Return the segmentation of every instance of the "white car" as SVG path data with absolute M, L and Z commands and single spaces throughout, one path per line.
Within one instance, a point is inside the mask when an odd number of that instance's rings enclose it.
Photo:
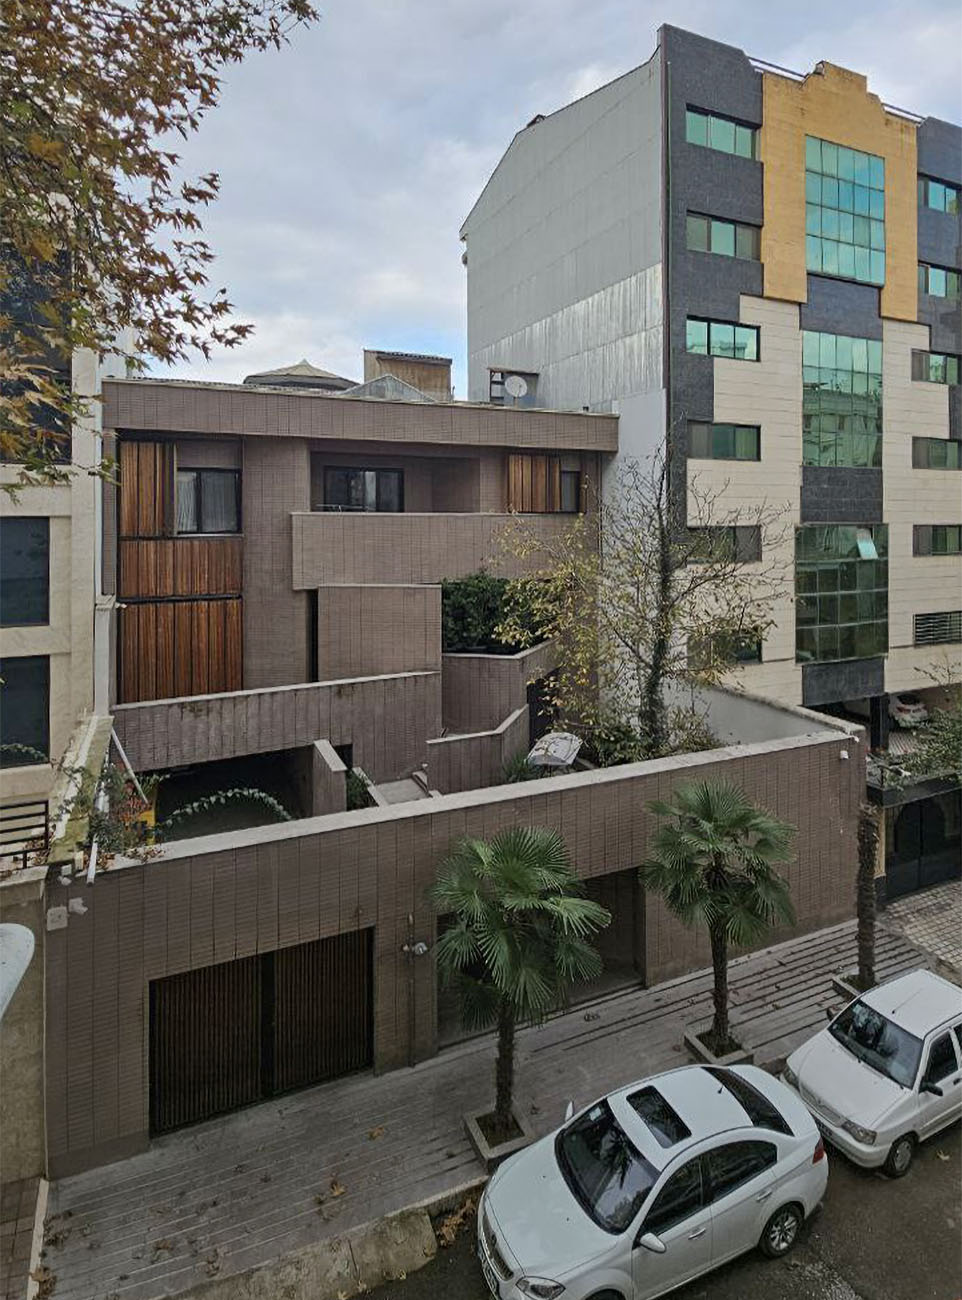
M 503 1300 L 651 1300 L 757 1246 L 771 1257 L 783 1256 L 794 1244 L 802 1221 L 821 1202 L 827 1182 L 827 1161 L 822 1140 L 805 1106 L 773 1076 L 751 1066 L 727 1068 L 692 1066 L 661 1074 L 616 1091 L 589 1106 L 554 1133 L 510 1158 L 491 1177 L 478 1208 L 478 1251 L 483 1274 L 493 1295 Z
M 823 1135 L 857 1164 L 869 1168 L 883 1167 L 890 1176 L 902 1177 L 910 1168 L 916 1145 L 962 1117 L 962 989 L 928 970 L 917 970 L 888 981 L 850 1003 L 828 1025 L 789 1057 L 781 1077 L 809 1107 Z
M 889 702 L 889 713 L 891 720 L 901 727 L 911 728 L 924 724 L 928 719 L 928 713 L 925 705 L 919 695 L 912 693 L 905 693 L 900 695 L 891 695 Z

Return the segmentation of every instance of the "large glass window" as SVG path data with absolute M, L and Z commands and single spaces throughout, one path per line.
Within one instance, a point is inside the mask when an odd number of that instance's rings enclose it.
M 956 644 L 962 642 L 962 610 L 952 611 L 914 614 L 914 645 L 945 644 Z
M 848 660 L 885 654 L 888 643 L 888 610 L 887 525 L 866 525 L 806 525 L 796 529 L 795 564 L 796 616 L 796 662 Z
M 913 467 L 928 469 L 948 469 L 957 470 L 962 469 L 962 441 L 928 437 L 913 437 Z
M 806 265 L 810 272 L 879 285 L 885 282 L 885 234 L 884 159 L 813 137 L 806 137 Z
M 959 384 L 960 368 L 960 359 L 958 355 L 912 350 L 912 379 L 916 380 L 954 385 Z
M 0 520 L 0 626 L 46 625 L 49 621 L 49 520 L 44 517 L 6 517 Z
M 687 217 L 687 248 L 692 251 L 709 252 L 726 256 L 758 261 L 760 256 L 760 229 L 756 226 L 719 219 L 701 214 L 689 213 Z
M 880 467 L 882 463 L 882 342 L 876 340 L 809 331 L 803 331 L 803 463 L 807 465 Z
M 958 270 L 933 265 L 925 263 L 919 263 L 918 270 L 918 288 L 920 293 L 938 297 L 958 299 L 960 295 L 960 282 L 962 276 Z
M 176 472 L 176 530 L 178 534 L 193 534 L 237 533 L 240 529 L 240 475 L 238 471 L 218 469 L 187 469 Z
M 49 659 L 46 655 L 0 659 L 0 768 L 44 763 L 49 752 Z
M 920 176 L 918 181 L 919 191 L 919 204 L 935 210 L 957 215 L 960 210 L 960 188 L 953 184 L 924 176 Z
M 754 461 L 760 460 L 760 427 L 754 426 L 692 421 L 689 425 L 689 457 L 700 459 L 724 459 Z
M 399 470 L 326 467 L 324 482 L 324 509 L 332 510 L 383 512 L 403 512 L 403 473 Z
M 757 128 L 717 114 L 709 113 L 689 107 L 686 113 L 686 140 L 691 143 L 751 159 L 757 158 Z
M 726 357 L 743 360 L 759 360 L 759 332 L 757 327 L 689 317 L 686 323 L 686 346 L 689 353 Z

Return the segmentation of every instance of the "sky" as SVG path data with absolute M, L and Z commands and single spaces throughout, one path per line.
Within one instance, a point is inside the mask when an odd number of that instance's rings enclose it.
M 198 357 L 162 373 L 227 382 L 303 359 L 360 381 L 364 346 L 452 356 L 455 396 L 466 397 L 465 272 L 461 262 L 460 225 L 512 137 L 537 113 L 549 113 L 647 60 L 655 47 L 657 27 L 664 21 L 739 46 L 752 56 L 803 72 L 823 59 L 863 72 L 882 101 L 956 122 L 962 121 L 962 7 L 957 0 L 848 0 L 804 0 L 674 0 L 657 5 L 638 0 L 316 0 L 323 13 L 317 25 L 296 30 L 287 49 L 255 55 L 225 76 L 220 104 L 180 151 L 189 173 L 219 172 L 222 193 L 203 221 L 215 254 L 213 287 L 226 286 L 238 319 L 254 323 L 254 335 L 236 349 L 218 349 L 209 363 Z

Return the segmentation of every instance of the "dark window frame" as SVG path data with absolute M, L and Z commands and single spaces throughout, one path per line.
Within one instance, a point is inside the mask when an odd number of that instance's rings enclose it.
M 693 315 L 688 315 L 686 319 L 686 352 L 690 355 L 702 355 L 712 357 L 721 357 L 738 361 L 757 362 L 761 360 L 760 326 L 740 322 Z M 713 328 L 722 329 L 729 327 L 733 329 L 733 350 L 735 336 L 734 331 L 741 330 L 753 335 L 755 342 L 755 356 L 740 356 L 724 351 L 714 351 L 712 345 L 712 336 Z M 703 353 L 700 348 L 692 348 L 689 344 L 689 327 L 693 324 L 704 325 L 706 329 L 706 349 Z
M 957 268 L 919 261 L 918 266 L 918 285 L 919 293 L 949 301 L 958 300 L 962 289 L 962 272 Z M 945 292 L 941 293 L 932 288 L 932 272 L 941 273 L 945 278 Z
M 913 555 L 925 557 L 950 557 L 962 554 L 962 524 L 927 524 L 913 526 Z
M 195 537 L 200 536 L 236 536 L 243 532 L 242 510 L 241 471 L 237 469 L 224 467 L 184 466 L 177 465 L 175 469 L 174 494 L 174 517 L 177 536 Z M 205 522 L 204 479 L 214 475 L 228 475 L 233 477 L 235 488 L 235 504 L 237 523 L 236 528 L 227 530 L 209 530 L 203 526 Z M 181 475 L 194 474 L 194 511 L 199 526 L 195 529 L 182 529 L 176 526 L 178 515 L 178 500 L 181 488 L 180 477 Z
M 913 436 L 912 459 L 912 468 L 939 471 L 962 470 L 962 441 L 953 439 L 924 436 Z M 929 453 L 936 446 L 944 451 L 942 455 L 946 464 L 930 464 Z M 955 456 L 956 464 L 947 463 Z
M 405 513 L 404 470 L 399 467 L 324 465 L 322 511 L 352 513 Z M 366 474 L 375 473 L 375 508 L 371 510 L 364 506 L 355 507 L 329 503 L 329 482 L 331 474 Z M 399 504 L 397 510 L 381 509 L 382 490 L 381 475 L 393 474 L 398 476 L 398 494 Z
M 761 227 L 753 224 L 715 216 L 701 212 L 689 211 L 686 216 L 686 244 L 688 251 L 699 252 L 741 260 L 757 262 L 760 260 L 760 245 Z M 715 226 L 731 227 L 733 247 L 732 253 L 713 247 Z M 701 248 L 692 245 L 692 221 L 707 223 L 705 247 Z M 752 252 L 747 255 L 738 252 L 739 242 L 739 234 L 746 234 L 751 238 Z
M 581 470 L 566 469 L 561 468 L 559 472 L 560 476 L 560 497 L 558 513 L 574 514 L 583 513 L 583 487 Z M 575 506 L 569 509 L 565 505 L 565 484 L 566 478 L 569 483 L 574 479 L 574 494 Z
M 962 191 L 957 184 L 923 174 L 918 175 L 918 188 L 919 206 L 948 215 L 957 216 L 962 208 L 962 202 L 960 198 Z M 929 202 L 932 185 L 941 187 L 944 197 L 949 202 L 944 202 L 940 205 L 935 205 Z
M 796 663 L 843 662 L 885 655 L 888 649 L 888 569 L 889 541 L 887 524 L 799 524 L 795 530 L 795 567 Z M 865 554 L 863 548 L 868 544 L 875 553 Z
M 916 382 L 923 382 L 943 384 L 956 387 L 960 381 L 960 369 L 962 362 L 958 354 L 936 352 L 929 350 L 913 349 L 911 355 L 911 379 Z M 932 361 L 944 362 L 945 378 L 932 375 Z
M 719 421 L 689 420 L 688 425 L 689 438 L 688 455 L 690 459 L 728 460 L 744 463 L 758 463 L 761 459 L 761 427 L 757 425 L 741 424 Z M 715 434 L 724 430 L 731 430 L 733 455 L 715 455 Z M 737 447 L 740 432 L 754 434 L 755 454 L 751 456 L 738 456 Z M 699 446 L 692 445 L 697 440 Z
M 15 656 L 11 655 L 0 659 L 0 698 L 5 690 L 15 688 L 19 693 L 25 689 L 22 682 L 11 681 L 11 664 L 40 666 L 39 680 L 34 684 L 40 691 L 40 710 L 43 720 L 37 736 L 8 741 L 0 730 L 0 769 L 27 766 L 40 766 L 50 763 L 50 655 Z M 42 758 L 32 754 L 17 754 L 16 749 L 6 750 L 7 745 L 33 750 L 47 757 Z M 9 710 L 0 704 L 0 727 L 5 718 L 9 726 Z
M 750 161 L 758 161 L 758 151 L 760 128 L 757 124 L 690 104 L 686 104 L 685 117 L 685 142 L 700 147 L 704 147 L 734 157 L 740 157 Z M 733 137 L 733 147 L 729 149 L 711 142 L 713 122 L 730 125 L 734 128 Z M 705 141 L 692 139 L 690 116 L 705 120 Z M 738 149 L 739 130 L 750 132 L 749 153 Z
M 4 516 L 0 521 L 0 627 L 50 626 L 50 519 L 46 516 Z M 18 539 L 15 534 L 26 532 L 35 528 L 42 538 L 43 562 L 43 574 L 31 573 L 18 577 L 11 576 L 11 555 L 4 552 L 4 547 L 17 547 Z M 27 617 L 23 613 L 25 604 L 15 605 L 18 598 L 12 587 L 13 583 L 26 584 L 26 597 Z M 30 605 L 39 591 L 42 596 L 31 613 Z M 28 543 L 20 541 L 20 550 Z M 13 615 L 9 614 L 13 605 Z

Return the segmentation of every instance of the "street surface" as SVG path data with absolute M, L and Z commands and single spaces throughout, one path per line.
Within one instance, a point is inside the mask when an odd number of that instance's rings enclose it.
M 962 1127 L 956 1125 L 921 1148 L 909 1176 L 897 1182 L 856 1168 L 832 1150 L 828 1192 L 822 1209 L 807 1223 L 796 1249 L 783 1261 L 768 1261 L 755 1252 L 671 1294 L 679 1300 L 958 1300 L 962 1295 Z M 437 1259 L 404 1282 L 389 1284 L 370 1293 L 370 1300 L 491 1300 L 477 1267 L 473 1226 L 448 1250 L 440 1250 Z

